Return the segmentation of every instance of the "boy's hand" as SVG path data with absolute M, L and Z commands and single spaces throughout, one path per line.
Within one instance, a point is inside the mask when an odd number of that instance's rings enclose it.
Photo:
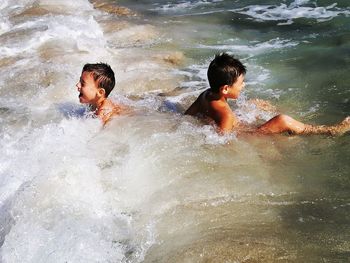
M 276 113 L 278 109 L 269 102 L 261 99 L 251 99 L 247 102 L 254 104 L 258 109 L 269 112 L 273 112 Z

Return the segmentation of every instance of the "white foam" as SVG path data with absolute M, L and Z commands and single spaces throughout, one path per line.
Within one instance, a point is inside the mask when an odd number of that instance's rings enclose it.
M 258 120 L 262 120 L 266 121 L 272 118 L 275 114 L 275 113 L 264 111 L 258 108 L 255 104 L 248 101 L 247 97 L 246 97 L 243 93 L 237 101 L 237 107 L 234 111 L 238 119 L 243 122 L 250 124 L 255 124 Z
M 9 21 L 7 16 L 4 15 L 0 17 L 0 35 L 4 33 L 9 31 L 11 27 L 11 23 Z
M 22 262 L 56 262 L 60 260 L 78 262 L 123 260 L 129 245 L 123 241 L 131 238 L 129 226 L 130 216 L 122 214 L 122 210 L 118 206 L 110 207 L 109 196 L 106 191 L 98 161 L 94 162 L 96 152 L 90 150 L 89 142 L 100 132 L 101 126 L 100 121 L 96 119 L 86 120 L 73 119 L 63 121 L 58 124 L 49 124 L 39 129 L 33 130 L 28 134 L 18 134 L 18 139 L 11 137 L 11 140 L 1 140 L 3 146 L 1 159 L 10 160 L 10 164 L 6 162 L 1 171 L 2 182 L 0 186 L 2 195 L 1 204 L 10 197 L 12 204 L 8 211 L 3 211 L 4 215 L 10 214 L 16 223 L 14 226 L 2 225 L 9 232 L 1 249 L 2 259 L 6 262 L 15 262 L 20 258 Z
M 207 60 L 203 63 L 199 64 L 193 64 L 186 68 L 182 70 L 174 70 L 173 72 L 174 74 L 183 76 L 187 80 L 180 83 L 181 87 L 195 89 L 195 90 L 200 89 L 207 87 L 207 68 L 210 62 L 211 61 Z
M 222 44 L 224 45 L 217 44 L 219 45 L 198 45 L 198 48 L 202 48 L 218 50 L 227 51 L 232 52 L 236 54 L 259 54 L 269 52 L 280 49 L 297 46 L 298 42 L 290 40 L 286 40 L 278 38 L 276 38 L 268 41 L 254 44 L 242 45 L 234 45 Z
M 0 163 L 4 164 L 1 168 L 1 179 L 0 192 L 3 193 L 1 203 L 9 201 L 11 205 L 2 208 L 1 229 L 5 230 L 7 234 L 0 250 L 3 262 L 16 262 L 20 258 L 22 262 L 54 262 L 62 260 L 75 262 L 98 261 L 123 261 L 128 253 L 135 257 L 135 262 L 141 261 L 147 251 L 156 241 L 156 227 L 154 219 L 149 220 L 146 214 L 137 222 L 138 213 L 150 213 L 148 206 L 160 206 L 153 213 L 163 213 L 158 209 L 168 209 L 175 193 L 164 199 L 149 201 L 156 193 L 160 192 L 174 180 L 180 176 L 175 169 L 169 170 L 167 166 L 169 158 L 173 158 L 178 149 L 173 147 L 169 136 L 182 142 L 186 137 L 202 137 L 196 142 L 210 144 L 225 143 L 234 137 L 219 136 L 212 126 L 196 127 L 192 125 L 181 124 L 175 132 L 170 132 L 169 127 L 173 126 L 174 119 L 165 120 L 163 115 L 144 116 L 118 120 L 102 131 L 99 119 L 65 119 L 57 123 L 51 123 L 35 129 L 31 127 L 22 131 L 9 131 L 10 136 L 5 135 L 0 139 L 1 151 Z M 153 154 L 155 147 L 164 150 L 164 155 Z
M 153 9 L 151 10 L 166 12 L 178 12 L 178 11 L 182 12 L 202 6 L 209 5 L 210 5 L 217 2 L 222 2 L 222 0 L 199 0 L 195 1 L 181 1 L 178 3 L 161 5 L 163 6 L 159 7 Z
M 0 35 L 1 35 L 9 31 L 12 25 L 11 24 L 8 19 L 10 11 L 9 9 L 8 2 L 7 0 L 4 0 L 0 2 L 0 10 L 1 14 L 0 19 Z
M 96 22 L 92 16 L 83 19 L 71 16 L 57 16 L 55 17 L 47 16 L 34 20 L 28 21 L 15 26 L 10 30 L 15 32 L 19 30 L 29 30 L 29 34 L 22 33 L 21 39 L 18 43 L 0 47 L 0 54 L 4 56 L 14 56 L 23 53 L 29 52 L 31 53 L 36 52 L 38 47 L 49 40 L 58 40 L 63 39 L 68 42 L 70 40 L 75 41 L 79 51 L 88 51 L 93 52 L 98 47 L 102 50 L 106 43 L 103 37 L 103 33 L 97 22 Z M 94 46 L 91 46 L 90 42 L 94 42 Z
M 0 9 L 3 9 L 8 6 L 8 0 L 2 0 L 0 3 Z
M 80 13 L 83 11 L 90 11 L 92 8 L 92 4 L 88 2 L 90 1 L 80 0 L 71 1 L 69 0 L 62 0 L 58 1 L 54 0 L 38 0 L 36 1 L 38 5 L 51 6 L 55 7 L 56 6 L 63 6 L 68 10 L 74 11 L 75 12 Z
M 287 24 L 291 24 L 295 21 L 292 21 L 299 18 L 315 19 L 319 22 L 330 20 L 340 15 L 344 15 L 348 16 L 350 13 L 350 8 L 346 9 L 336 8 L 337 3 L 323 7 L 316 6 L 312 7 L 302 5 L 309 4 L 310 1 L 299 0 L 293 2 L 288 6 L 283 3 L 279 5 L 252 5 L 239 9 L 230 10 L 237 13 L 238 13 L 247 15 L 258 21 L 285 21 L 279 23 L 280 25 Z

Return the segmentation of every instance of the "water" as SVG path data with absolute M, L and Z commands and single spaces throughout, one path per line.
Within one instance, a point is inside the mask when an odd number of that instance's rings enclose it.
M 269 100 L 283 112 L 305 122 L 331 124 L 339 121 L 350 114 L 349 62 L 350 58 L 350 7 L 347 1 L 271 1 L 195 1 L 117 1 L 118 5 L 129 8 L 130 12 L 118 9 L 115 1 L 1 0 L 0 5 L 0 240 L 0 262 L 348 262 L 350 257 L 350 183 L 349 136 L 336 137 L 316 136 L 309 137 L 217 135 L 212 127 L 182 113 L 202 90 L 207 88 L 206 69 L 214 54 L 223 50 L 234 54 L 246 64 L 248 69 L 246 88 L 238 102 L 230 102 L 240 119 L 254 125 L 271 117 L 270 113 L 257 110 L 248 100 L 257 97 Z M 110 98 L 134 108 L 134 114 L 118 117 L 103 129 L 97 119 L 91 118 L 84 107 L 78 104 L 78 93 L 75 87 L 84 63 L 100 61 L 108 62 L 116 72 L 117 84 Z

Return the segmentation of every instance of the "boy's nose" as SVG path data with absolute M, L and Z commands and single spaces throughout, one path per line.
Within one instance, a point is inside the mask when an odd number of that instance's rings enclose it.
M 79 81 L 76 85 L 78 91 L 80 91 L 81 87 L 80 83 Z

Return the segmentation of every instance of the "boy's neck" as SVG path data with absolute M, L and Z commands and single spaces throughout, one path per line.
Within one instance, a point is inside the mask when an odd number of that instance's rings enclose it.
M 220 93 L 216 92 L 215 92 L 209 89 L 209 92 L 211 100 L 220 101 L 225 102 L 223 103 L 227 102 L 227 98 L 222 94 L 219 92 Z
M 104 97 L 100 99 L 97 103 L 97 109 L 99 109 L 103 107 L 103 106 L 108 100 L 108 99 Z
M 105 97 L 101 97 L 103 98 L 98 99 L 96 103 L 92 104 L 90 104 L 91 108 L 96 111 L 97 111 L 103 107 L 103 105 L 109 100 Z

